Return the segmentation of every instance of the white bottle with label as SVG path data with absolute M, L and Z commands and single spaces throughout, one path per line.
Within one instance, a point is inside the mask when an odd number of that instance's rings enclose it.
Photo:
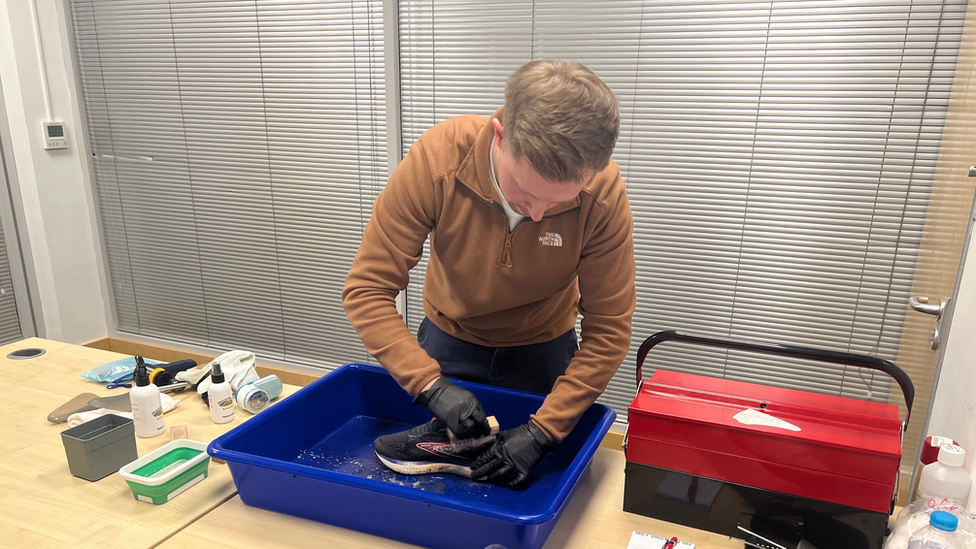
M 219 364 L 214 364 L 211 379 L 211 383 L 208 389 L 208 403 L 212 421 L 219 424 L 231 422 L 234 418 L 234 402 L 230 385 L 225 381 L 225 377 Z
M 925 466 L 920 476 L 918 491 L 921 498 L 949 498 L 961 503 L 966 502 L 972 480 L 969 474 L 962 467 L 965 457 L 965 451 L 962 447 L 952 444 L 944 444 L 939 452 L 938 461 Z
M 135 387 L 130 390 L 129 395 L 135 433 L 139 437 L 148 438 L 157 436 L 164 433 L 165 427 L 159 389 L 149 381 L 149 371 L 142 357 L 135 356 L 137 365 L 134 374 Z

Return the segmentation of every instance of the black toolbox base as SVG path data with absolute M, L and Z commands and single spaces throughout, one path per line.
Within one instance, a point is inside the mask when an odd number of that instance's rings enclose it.
M 803 539 L 820 549 L 881 549 L 888 525 L 887 514 L 745 486 L 658 468 L 628 461 L 626 465 L 623 510 L 629 512 L 749 541 L 757 541 L 738 529 L 739 525 L 753 532 L 792 549 Z

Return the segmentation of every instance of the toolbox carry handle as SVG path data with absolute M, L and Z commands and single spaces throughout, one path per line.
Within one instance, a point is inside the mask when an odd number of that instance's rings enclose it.
M 824 362 L 862 367 L 884 372 L 894 379 L 902 389 L 907 411 L 903 429 L 907 430 L 915 393 L 914 385 L 910 378 L 900 367 L 889 361 L 875 357 L 844 352 L 826 350 L 790 345 L 748 340 L 721 336 L 708 336 L 674 330 L 668 330 L 656 333 L 649 337 L 640 345 L 637 355 L 636 377 L 639 387 L 642 380 L 642 367 L 646 357 L 651 348 L 665 341 L 679 341 L 723 348 L 750 351 L 767 354 L 807 359 Z

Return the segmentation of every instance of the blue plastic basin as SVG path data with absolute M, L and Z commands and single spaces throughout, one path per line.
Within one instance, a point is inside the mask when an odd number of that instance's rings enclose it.
M 542 548 L 616 414 L 611 408 L 597 403 L 588 409 L 572 433 L 533 470 L 530 484 L 523 490 L 512 490 L 451 475 L 402 476 L 386 469 L 373 454 L 372 442 L 378 436 L 407 429 L 430 420 L 430 413 L 421 406 L 413 406 L 411 398 L 383 368 L 364 364 L 346 364 L 213 441 L 207 451 L 213 457 L 227 461 L 240 497 L 245 504 L 433 548 L 484 548 L 494 545 L 510 549 Z M 522 424 L 540 407 L 545 395 L 458 381 L 477 396 L 487 413 L 497 417 L 502 430 Z

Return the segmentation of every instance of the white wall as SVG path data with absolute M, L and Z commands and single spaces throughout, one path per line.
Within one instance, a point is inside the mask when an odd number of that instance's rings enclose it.
M 47 117 L 30 0 L 0 0 L 0 80 L 3 86 L 3 100 L 9 122 L 16 176 L 21 196 L 22 221 L 26 225 L 30 248 L 25 250 L 35 273 L 28 273 L 35 290 L 35 309 L 40 309 L 39 336 L 77 344 L 106 337 L 108 333 L 106 314 L 107 292 L 103 282 L 91 191 L 88 182 L 89 172 L 74 79 L 62 1 L 37 0 L 43 47 L 49 81 L 53 118 L 66 123 L 69 149 L 49 152 L 42 147 L 41 124 Z
M 948 338 L 945 344 L 942 367 L 927 434 L 950 436 L 967 450 L 965 467 L 974 479 L 976 485 L 976 418 L 976 239 L 971 236 L 968 251 L 964 251 L 964 264 Z M 976 490 L 971 489 L 967 508 L 976 512 Z

